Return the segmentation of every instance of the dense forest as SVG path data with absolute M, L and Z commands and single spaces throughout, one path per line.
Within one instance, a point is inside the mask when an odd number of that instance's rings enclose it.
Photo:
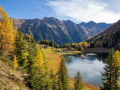
M 118 49 L 120 49 L 120 21 L 119 21 L 115 23 L 105 30 L 98 34 L 87 40 L 87 42 L 91 43 L 90 44 L 90 47 L 101 47 L 108 48 L 112 48 L 112 47 L 117 50 Z

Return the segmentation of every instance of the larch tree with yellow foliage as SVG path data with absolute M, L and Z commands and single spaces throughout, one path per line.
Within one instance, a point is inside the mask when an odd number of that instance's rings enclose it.
M 120 54 L 119 50 L 117 50 L 114 55 L 113 58 L 114 56 L 113 68 L 114 66 L 114 75 L 113 73 L 114 77 L 114 90 L 119 90 L 119 85 L 117 84 L 119 84 L 120 70 Z
M 18 62 L 15 55 L 14 57 L 14 69 L 16 69 L 19 65 L 18 66 Z
M 1 55 L 6 55 L 6 53 L 11 52 L 14 50 L 14 28 L 13 24 L 8 17 L 6 12 L 5 12 L 1 6 L 0 7 L 0 45 Z
M 36 53 L 36 57 L 34 59 L 34 65 L 33 65 L 31 70 L 32 72 L 29 76 L 29 78 L 28 78 L 30 82 L 29 86 L 30 84 L 32 88 L 34 90 L 53 90 L 54 86 L 54 81 L 50 74 L 48 68 L 47 70 L 47 66 L 45 62 L 43 54 L 41 48 L 38 47 L 38 49 Z
M 41 48 L 38 48 L 38 50 L 36 54 L 35 61 L 35 66 L 41 68 L 39 69 L 44 70 L 45 67 L 44 66 L 45 61 L 44 60 L 43 54 Z

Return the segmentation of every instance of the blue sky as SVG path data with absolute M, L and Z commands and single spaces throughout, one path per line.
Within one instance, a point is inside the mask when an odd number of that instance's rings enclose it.
M 68 19 L 73 21 L 77 23 L 79 23 L 83 21 L 86 22 L 91 21 L 100 22 L 113 23 L 119 20 L 120 18 L 120 4 L 119 6 L 120 0 L 0 0 L 0 4 L 7 13 L 9 17 L 17 18 L 22 19 L 27 19 L 40 18 L 40 19 L 44 17 L 55 17 L 61 20 L 66 20 Z
M 7 13 L 9 17 L 12 17 L 22 19 L 28 19 L 39 18 L 48 17 L 52 17 L 50 16 L 56 17 L 53 13 L 50 7 L 46 5 L 45 6 L 46 2 L 45 0 L 0 0 L 0 4 Z

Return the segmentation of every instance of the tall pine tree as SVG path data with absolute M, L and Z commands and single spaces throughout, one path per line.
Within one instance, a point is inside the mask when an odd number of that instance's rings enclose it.
M 103 78 L 102 77 L 103 85 L 101 88 L 101 90 L 112 90 L 113 87 L 112 86 L 113 83 L 112 78 L 113 75 L 112 74 L 113 67 L 112 66 L 114 60 L 113 56 L 114 54 L 114 50 L 112 49 L 109 53 L 109 54 L 106 60 L 107 66 L 106 64 L 104 68 L 105 72 L 105 73 L 102 74 Z
M 64 59 L 62 58 L 61 60 L 59 69 L 58 74 L 58 78 L 59 88 L 62 90 L 62 89 L 65 90 L 69 90 L 69 86 L 68 75 L 67 67 L 66 67 Z
M 102 74 L 103 78 L 102 77 L 103 85 L 101 88 L 101 90 L 119 90 L 118 82 L 119 78 L 118 80 L 120 74 L 119 73 L 120 65 L 119 67 L 120 61 L 120 59 L 118 58 L 120 58 L 118 50 L 114 55 L 114 50 L 112 49 L 109 54 L 107 59 L 106 62 L 107 63 L 104 68 L 105 72 L 105 73 Z
M 83 86 L 81 82 L 82 82 L 82 78 L 79 71 L 78 71 L 76 76 L 74 77 L 75 81 L 74 86 L 75 90 L 82 90 Z
M 25 48 L 26 50 L 25 44 L 26 46 L 26 42 L 24 40 L 24 34 L 23 36 L 22 32 L 18 32 L 16 33 L 15 42 L 15 53 L 17 57 L 19 65 L 22 66 L 26 65 L 25 64 L 25 59 L 26 61 L 25 55 L 25 50 L 26 52 Z

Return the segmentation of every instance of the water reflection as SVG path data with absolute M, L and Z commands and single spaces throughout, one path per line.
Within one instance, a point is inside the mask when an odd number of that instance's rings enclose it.
M 65 58 L 69 60 L 66 61 L 66 65 L 68 69 L 69 76 L 74 77 L 78 71 L 78 70 L 80 71 L 83 78 L 83 81 L 85 81 L 91 84 L 98 86 L 102 84 L 102 79 L 101 81 L 102 75 L 101 77 L 101 72 L 105 72 L 104 71 L 103 67 L 105 66 L 105 59 L 107 55 L 108 54 L 99 54 L 88 53 L 84 54 L 79 54 L 67 56 Z

